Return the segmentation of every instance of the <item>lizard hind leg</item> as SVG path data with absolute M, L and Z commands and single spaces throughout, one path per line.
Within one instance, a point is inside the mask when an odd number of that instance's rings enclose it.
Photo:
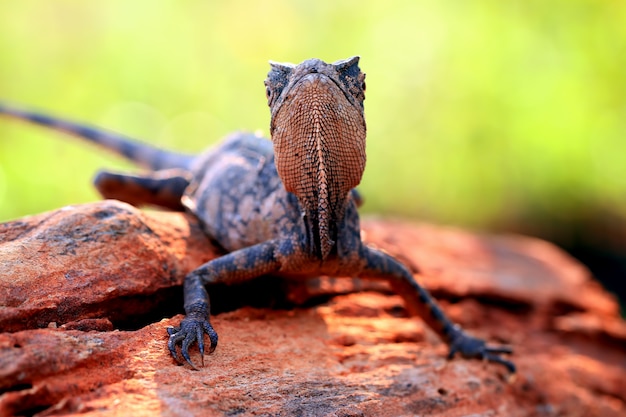
M 184 211 L 181 199 L 191 180 L 191 175 L 188 171 L 180 169 L 168 169 L 137 175 L 124 174 L 105 171 L 99 172 L 94 180 L 94 185 L 104 198 L 123 201 L 135 206 L 158 206 L 177 211 Z

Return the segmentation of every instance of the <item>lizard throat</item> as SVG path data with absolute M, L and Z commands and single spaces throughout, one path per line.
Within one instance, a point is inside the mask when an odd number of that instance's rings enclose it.
M 349 191 L 360 182 L 365 164 L 365 126 L 362 111 L 351 105 L 334 82 L 322 76 L 311 76 L 292 89 L 290 102 L 283 104 L 272 117 L 272 139 L 274 146 L 276 167 L 286 190 L 296 195 L 302 207 L 309 234 L 309 245 L 314 254 L 324 261 L 334 248 L 340 223 L 343 219 Z

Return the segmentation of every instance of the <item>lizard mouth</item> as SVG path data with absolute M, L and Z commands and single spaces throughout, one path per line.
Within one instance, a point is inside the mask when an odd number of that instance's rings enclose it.
M 347 201 L 348 192 L 360 182 L 365 165 L 365 123 L 361 109 L 355 107 L 347 98 L 343 90 L 331 79 L 325 75 L 313 72 L 303 76 L 292 85 L 282 105 L 273 116 L 272 125 L 272 140 L 274 144 L 276 166 L 280 177 L 287 191 L 294 193 L 298 198 L 311 229 L 311 243 L 318 255 L 324 260 L 332 249 L 336 240 L 338 222 L 342 219 Z

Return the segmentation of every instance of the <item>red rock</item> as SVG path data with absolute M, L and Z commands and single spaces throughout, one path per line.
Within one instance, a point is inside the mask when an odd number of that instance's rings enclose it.
M 182 301 L 180 286 L 187 271 L 217 255 L 218 250 L 204 237 L 194 219 L 181 213 L 143 212 L 122 203 L 107 201 L 50 212 L 0 225 L 0 415 L 41 415 L 121 416 L 166 415 L 241 416 L 255 415 L 348 416 L 470 415 L 483 416 L 618 416 L 626 414 L 626 324 L 619 316 L 616 301 L 601 289 L 582 266 L 552 245 L 532 238 L 475 235 L 461 230 L 395 221 L 372 220 L 364 222 L 364 238 L 422 271 L 418 278 L 437 294 L 447 312 L 476 335 L 513 344 L 519 372 L 512 382 L 499 365 L 459 359 L 446 361 L 446 346 L 419 320 L 406 317 L 400 296 L 370 292 L 337 296 L 313 307 L 278 310 L 246 307 L 214 316 L 213 323 L 220 336 L 220 344 L 199 373 L 175 364 L 168 354 L 166 327 L 181 321 Z M 325 278 L 323 292 L 301 286 L 296 301 L 347 289 L 346 281 Z M 273 286 L 274 281 L 262 279 L 252 291 L 254 300 L 260 299 L 259 286 Z M 217 288 L 209 291 L 215 296 L 227 293 Z M 193 349 L 193 360 L 200 364 L 199 354 Z M 237 295 L 247 290 L 243 287 L 231 291 Z
M 162 212 L 142 212 L 124 203 L 108 201 L 82 206 L 71 206 L 52 212 L 30 217 L 0 225 L 0 261 L 2 268 L 0 275 L 0 329 L 7 331 L 46 327 L 51 323 L 61 324 L 77 320 L 106 317 L 115 323 L 130 316 L 147 312 L 174 286 L 181 284 L 185 274 L 196 266 L 212 258 L 217 253 L 202 233 L 197 223 L 178 213 Z

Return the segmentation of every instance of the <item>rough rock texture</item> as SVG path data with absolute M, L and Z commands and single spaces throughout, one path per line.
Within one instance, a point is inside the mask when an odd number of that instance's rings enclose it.
M 449 315 L 478 336 L 514 345 L 519 374 L 512 380 L 499 365 L 463 360 L 445 361 L 446 348 L 419 320 L 407 318 L 399 295 L 371 292 L 328 297 L 328 292 L 348 292 L 352 280 L 323 278 L 320 286 L 287 284 L 269 276 L 243 286 L 211 289 L 215 310 L 224 311 L 212 319 L 221 341 L 215 353 L 204 358 L 204 367 L 199 373 L 174 363 L 166 348 L 166 326 L 177 324 L 182 317 L 182 281 L 186 272 L 219 253 L 191 217 L 179 213 L 143 212 L 119 202 L 107 201 L 62 209 L 0 225 L 0 415 L 164 416 L 402 416 L 425 415 L 458 416 L 623 416 L 626 412 L 626 324 L 619 317 L 617 303 L 596 284 L 583 267 L 549 243 L 524 237 L 481 236 L 454 229 L 371 219 L 364 222 L 364 239 L 399 257 L 411 267 L 421 266 L 420 280 L 439 298 Z M 200 363 L 196 349 L 193 360 Z

